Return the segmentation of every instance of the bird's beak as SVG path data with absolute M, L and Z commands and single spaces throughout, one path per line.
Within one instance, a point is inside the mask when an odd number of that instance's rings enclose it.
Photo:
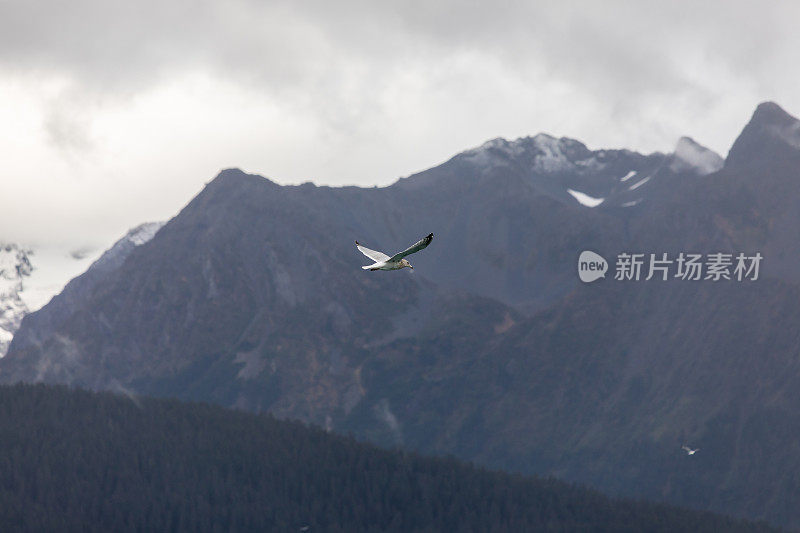
M 415 268 L 411 265 L 408 266 L 413 270 Z

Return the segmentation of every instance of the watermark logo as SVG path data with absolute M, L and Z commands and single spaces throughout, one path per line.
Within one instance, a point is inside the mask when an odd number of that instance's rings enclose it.
M 660 280 L 677 279 L 687 281 L 707 280 L 712 281 L 756 281 L 759 277 L 761 264 L 763 257 L 760 252 L 750 255 L 743 253 L 736 254 L 719 252 L 706 254 L 681 252 L 671 256 L 666 253 L 653 254 L 622 252 L 616 256 L 614 279 L 618 281 Z M 578 263 L 578 273 L 581 281 L 588 283 L 604 277 L 609 265 L 604 258 L 595 252 L 583 251 L 580 255 Z
M 586 283 L 592 282 L 600 278 L 604 278 L 608 268 L 608 263 L 603 257 L 596 253 L 588 250 L 581 253 L 578 260 L 578 273 L 581 280 Z

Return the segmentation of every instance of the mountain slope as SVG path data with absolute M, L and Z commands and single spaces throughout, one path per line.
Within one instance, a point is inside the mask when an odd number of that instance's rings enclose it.
M 797 519 L 793 495 L 798 494 L 796 472 L 800 471 L 800 454 L 793 440 L 800 426 L 800 365 L 797 333 L 788 326 L 800 320 L 800 289 L 781 282 L 744 285 L 693 285 L 677 281 L 629 286 L 621 283 L 582 287 L 561 304 L 513 326 L 502 336 L 493 337 L 472 327 L 448 327 L 438 321 L 415 339 L 399 340 L 386 347 L 366 364 L 362 372 L 367 393 L 360 406 L 383 405 L 391 411 L 405 446 L 437 453 L 453 453 L 491 466 L 515 471 L 540 472 L 606 489 L 612 493 L 668 501 L 793 524 Z M 383 411 L 364 408 L 356 410 L 343 427 L 387 445 L 398 441 L 382 421 Z M 687 456 L 680 447 L 687 444 L 701 449 L 695 456 Z

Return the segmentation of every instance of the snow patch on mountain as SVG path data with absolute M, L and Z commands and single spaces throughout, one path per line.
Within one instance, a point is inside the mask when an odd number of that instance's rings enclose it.
M 602 198 L 596 198 L 588 195 L 582 192 L 571 189 L 567 189 L 567 192 L 571 195 L 582 205 L 592 208 L 597 206 L 601 204 L 606 199 Z
M 163 222 L 151 222 L 149 223 L 145 223 L 129 231 L 125 238 L 126 238 L 135 246 L 140 246 L 151 240 L 157 232 L 164 224 Z
M 573 167 L 573 164 L 565 153 L 563 141 L 546 134 L 537 134 L 532 140 L 534 145 L 540 153 L 536 158 L 533 167 L 534 170 L 540 173 L 548 174 L 567 170 Z
M 648 176 L 630 186 L 628 190 L 632 191 L 637 189 L 648 182 L 651 178 L 651 176 Z
M 89 269 L 97 269 L 112 270 L 118 268 L 127 257 L 133 249 L 144 244 L 153 238 L 157 232 L 164 224 L 163 222 L 151 222 L 144 223 L 128 231 L 126 235 L 114 243 L 114 245 L 106 251 L 93 263 L 89 267 Z
M 0 245 L 0 356 L 5 354 L 16 330 L 28 309 L 25 303 L 20 297 L 23 287 L 23 279 L 29 277 L 33 269 L 29 256 L 31 252 L 14 244 Z
M 497 156 L 502 160 L 510 158 L 517 160 L 525 160 L 531 172 L 541 175 L 550 175 L 574 171 L 583 172 L 603 167 L 597 156 L 602 156 L 602 151 L 596 153 L 591 151 L 578 141 L 570 138 L 557 138 L 545 133 L 541 133 L 531 137 L 524 137 L 511 141 L 501 138 L 492 139 L 475 148 L 465 151 L 460 155 L 473 159 L 474 163 L 485 164 L 490 164 L 498 161 Z

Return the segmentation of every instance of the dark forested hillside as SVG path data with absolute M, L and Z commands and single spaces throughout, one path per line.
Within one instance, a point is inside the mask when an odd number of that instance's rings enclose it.
M 399 531 L 703 531 L 765 531 L 769 528 L 707 513 L 645 503 L 614 501 L 595 492 L 550 480 L 539 480 L 482 470 L 451 459 L 434 459 L 396 451 L 387 451 L 295 423 L 206 405 L 134 398 L 41 385 L 0 386 L 0 527 L 1 531 Z

